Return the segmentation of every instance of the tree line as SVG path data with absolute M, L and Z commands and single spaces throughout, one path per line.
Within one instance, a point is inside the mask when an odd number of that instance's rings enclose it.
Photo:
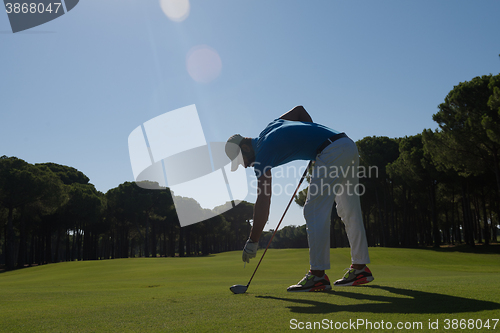
M 468 244 L 497 242 L 500 219 L 500 75 L 485 75 L 459 84 L 452 89 L 433 116 L 439 128 L 403 138 L 366 137 L 356 142 L 360 155 L 360 163 L 366 170 L 375 166 L 378 174 L 360 178 L 363 191 L 361 202 L 369 246 L 399 246 L 403 247 L 436 246 L 443 244 Z M 149 190 L 128 181 L 104 193 L 97 191 L 86 176 L 75 168 L 51 163 L 31 164 L 15 157 L 1 156 L 0 161 L 0 263 L 8 269 L 30 265 L 63 261 L 120 258 L 139 256 L 179 256 L 200 255 L 241 249 L 250 231 L 254 205 L 244 201 L 234 208 L 200 223 L 180 228 L 170 190 Z M 278 231 L 272 245 L 276 248 L 307 247 L 307 232 L 304 226 L 287 226 Z M 349 246 L 342 223 L 332 208 L 331 247 Z M 295 202 L 303 207 L 307 191 L 297 194 Z M 262 248 L 267 245 L 272 232 L 264 232 L 260 242 Z M 192 199 L 182 198 L 195 210 L 202 210 L 199 204 Z M 224 211 L 229 202 L 214 211 Z
M 89 183 L 89 178 L 75 168 L 52 163 L 30 164 L 18 158 L 2 156 L 0 160 L 0 221 L 4 222 L 0 231 L 0 263 L 8 269 L 20 268 L 30 265 L 66 261 L 122 258 L 140 256 L 172 256 L 199 255 L 240 249 L 250 230 L 250 221 L 253 215 L 253 205 L 243 201 L 234 208 L 200 223 L 181 228 L 176 214 L 171 191 L 167 188 L 160 190 L 150 190 L 131 182 L 126 182 L 104 193 L 97 191 L 93 184 Z M 181 198 L 194 210 L 203 210 L 199 204 L 190 198 Z M 229 202 L 213 210 L 225 211 L 225 205 L 233 205 Z
M 432 118 L 440 126 L 435 131 L 428 129 L 419 134 L 402 138 L 366 137 L 356 142 L 360 156 L 360 165 L 366 169 L 376 166 L 377 175 L 359 179 L 364 191 L 361 202 L 369 246 L 396 246 L 409 247 L 464 243 L 472 246 L 477 243 L 487 244 L 498 241 L 500 209 L 500 75 L 485 75 L 457 85 L 449 93 Z M 344 246 L 348 245 L 341 223 L 333 209 L 331 246 Z M 296 202 L 300 205 L 304 205 L 307 189 L 297 195 Z

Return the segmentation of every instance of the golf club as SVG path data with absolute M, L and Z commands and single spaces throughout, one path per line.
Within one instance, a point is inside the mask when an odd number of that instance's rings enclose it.
M 271 238 L 262 255 L 247 285 L 234 285 L 229 288 L 235 294 L 241 294 L 246 292 L 255 274 L 271 243 L 285 215 L 295 196 L 298 190 L 307 174 L 308 170 L 312 163 L 312 161 L 310 161 L 303 174 L 284 212 L 278 224 L 273 233 Z

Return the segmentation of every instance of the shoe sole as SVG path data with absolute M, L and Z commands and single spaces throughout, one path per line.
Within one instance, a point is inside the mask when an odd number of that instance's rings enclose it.
M 356 286 L 365 284 L 370 282 L 374 280 L 374 278 L 373 276 L 369 276 L 348 283 L 342 284 L 335 284 L 334 282 L 334 286 Z
M 287 289 L 288 292 L 319 292 L 328 291 L 332 289 L 331 285 L 324 285 L 322 286 L 314 287 L 306 289 L 297 289 L 291 290 Z

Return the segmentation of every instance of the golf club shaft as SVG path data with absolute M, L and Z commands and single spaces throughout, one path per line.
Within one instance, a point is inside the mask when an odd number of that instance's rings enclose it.
M 286 208 L 277 226 L 274 231 L 270 240 L 264 251 L 264 252 L 259 261 L 247 285 L 247 289 L 250 284 L 258 268 L 268 249 L 276 233 L 279 228 L 281 223 L 284 218 L 285 214 L 287 213 L 288 209 L 292 202 L 305 177 L 306 177 L 308 170 L 312 163 L 312 161 L 310 161 L 303 174 Z

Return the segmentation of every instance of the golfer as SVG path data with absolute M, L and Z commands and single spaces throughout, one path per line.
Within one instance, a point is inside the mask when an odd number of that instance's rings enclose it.
M 351 249 L 351 265 L 343 277 L 335 282 L 334 286 L 352 286 L 364 284 L 374 280 L 372 274 L 366 265 L 370 262 L 359 197 L 356 190 L 359 182 L 358 175 L 359 156 L 356 144 L 344 134 L 314 122 L 303 106 L 297 106 L 266 126 L 257 138 L 245 138 L 238 134 L 229 138 L 226 144 L 226 153 L 232 161 L 231 170 L 235 172 L 240 164 L 246 167 L 253 166 L 257 179 L 257 197 L 254 208 L 253 225 L 241 257 L 245 263 L 256 257 L 258 242 L 269 215 L 271 199 L 271 169 L 295 160 L 315 160 L 307 197 L 303 212 L 306 222 L 309 247 L 310 269 L 306 276 L 296 284 L 287 288 L 289 292 L 306 291 L 323 291 L 331 289 L 331 283 L 324 271 L 330 269 L 330 219 L 334 200 L 337 205 L 337 212 L 344 223 Z

